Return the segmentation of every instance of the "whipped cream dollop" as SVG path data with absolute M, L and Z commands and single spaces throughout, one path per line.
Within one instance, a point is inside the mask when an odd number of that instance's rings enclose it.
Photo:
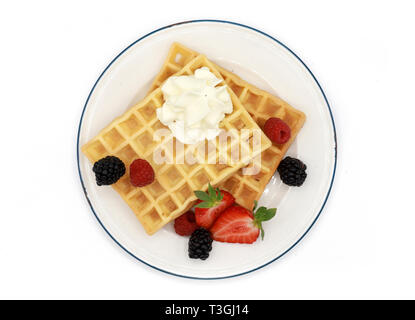
M 224 80 L 218 79 L 207 67 L 203 67 L 196 70 L 193 75 L 187 76 L 172 76 L 165 81 L 161 88 L 165 102 L 162 107 L 156 110 L 158 119 L 171 130 L 174 136 L 180 141 L 185 144 L 194 144 L 205 139 L 211 140 L 220 134 L 219 124 L 228 113 L 232 113 L 233 109 L 232 102 L 226 85 L 215 87 Z

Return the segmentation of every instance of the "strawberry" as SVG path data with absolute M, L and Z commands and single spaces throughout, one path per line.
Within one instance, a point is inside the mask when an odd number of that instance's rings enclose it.
M 198 226 L 195 221 L 195 217 L 194 212 L 190 211 L 187 211 L 187 212 L 183 214 L 179 217 L 175 219 L 174 224 L 174 228 L 176 233 L 183 236 L 190 236 L 197 228 L 198 230 Z
M 195 196 L 199 199 L 195 207 L 195 214 L 196 222 L 199 226 L 204 228 L 209 229 L 218 217 L 225 209 L 229 207 L 235 202 L 235 198 L 228 192 L 223 190 L 215 189 L 209 183 L 208 192 L 199 191 L 195 191 Z
M 131 163 L 130 168 L 130 181 L 133 186 L 138 187 L 142 187 L 152 183 L 154 180 L 155 174 L 153 169 L 149 162 L 143 159 L 136 159 Z
M 264 237 L 264 231 L 262 227 L 262 222 L 272 219 L 276 213 L 276 208 L 268 209 L 264 207 L 261 207 L 254 213 L 242 207 L 234 205 L 225 210 L 215 222 L 210 230 L 214 240 L 222 242 L 237 243 L 246 243 L 250 244 L 256 241 L 260 233 L 262 240 Z M 258 203 L 255 202 L 254 211 Z
M 271 141 L 277 144 L 281 144 L 285 143 L 289 140 L 291 136 L 291 132 L 290 128 L 284 121 L 279 118 L 275 118 L 273 117 L 268 119 L 265 123 L 264 128 L 264 132 Z

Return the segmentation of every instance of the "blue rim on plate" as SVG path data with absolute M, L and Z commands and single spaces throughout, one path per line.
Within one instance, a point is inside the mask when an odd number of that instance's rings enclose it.
M 299 243 L 311 229 L 321 214 L 331 192 L 334 180 L 337 164 L 337 134 L 332 111 L 326 96 L 322 88 L 314 75 L 304 62 L 289 48 L 280 41 L 268 34 L 255 28 L 242 24 L 230 21 L 206 19 L 200 19 L 180 22 L 165 26 L 155 30 L 136 40 L 123 50 L 111 61 L 98 78 L 91 90 L 85 103 L 81 116 L 78 129 L 77 138 L 77 161 L 80 180 L 85 196 L 92 211 L 99 223 L 109 236 L 127 253 L 139 261 L 159 271 L 172 275 L 184 278 L 203 280 L 213 280 L 231 278 L 247 274 L 260 269 L 279 259 L 287 253 Z M 105 227 L 97 215 L 90 201 L 85 187 L 80 168 L 79 155 L 79 144 L 80 134 L 83 118 L 90 98 L 97 84 L 108 69 L 119 57 L 131 47 L 142 40 L 160 31 L 176 26 L 185 24 L 198 23 L 200 22 L 209 22 L 229 24 L 239 26 L 259 33 L 273 40 L 286 49 L 298 59 L 311 75 L 318 86 L 325 100 L 331 118 L 334 135 L 334 164 L 332 177 L 326 197 L 319 212 L 314 220 L 305 232 L 293 245 L 280 255 L 268 262 L 260 266 L 248 271 L 227 276 L 219 277 L 206 277 L 208 278 L 188 276 L 174 273 L 154 266 L 142 260 L 126 249 Z

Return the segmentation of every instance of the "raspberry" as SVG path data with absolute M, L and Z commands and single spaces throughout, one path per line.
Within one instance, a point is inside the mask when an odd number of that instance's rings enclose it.
M 132 185 L 138 187 L 142 187 L 152 183 L 154 180 L 155 175 L 154 171 L 152 167 L 146 160 L 142 159 L 136 159 L 131 163 L 130 168 L 130 181 Z
M 264 131 L 268 138 L 273 142 L 278 144 L 282 144 L 285 143 L 290 139 L 291 135 L 291 131 L 289 126 L 282 120 L 278 118 L 269 118 L 266 122 L 264 126 Z
M 183 236 L 190 236 L 198 227 L 196 223 L 194 212 L 190 211 L 188 211 L 176 219 L 175 218 L 174 224 L 175 232 L 180 235 Z

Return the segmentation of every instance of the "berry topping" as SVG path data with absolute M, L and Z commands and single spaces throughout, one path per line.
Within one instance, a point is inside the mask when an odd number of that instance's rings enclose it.
M 131 163 L 130 168 L 130 181 L 133 186 L 138 187 L 142 187 L 152 183 L 154 180 L 155 175 L 154 171 L 152 167 L 146 160 L 142 159 L 136 159 Z
M 96 178 L 96 182 L 98 186 L 105 185 L 109 185 L 113 184 L 119 180 L 125 173 L 126 169 L 124 163 L 118 158 L 114 156 L 108 156 L 101 159 L 94 163 L 93 170 L 95 174 Z
M 262 240 L 264 237 L 264 231 L 262 227 L 262 222 L 270 220 L 275 216 L 276 208 L 268 209 L 264 207 L 261 207 L 254 213 L 242 207 L 234 205 L 225 210 L 216 221 L 210 230 L 214 240 L 222 242 L 237 243 L 246 243 L 250 244 L 256 241 L 260 233 Z M 255 204 L 254 211 L 257 204 L 255 200 Z
M 198 227 L 196 223 L 195 216 L 194 212 L 190 211 L 188 211 L 182 215 L 176 219 L 175 218 L 174 224 L 174 228 L 176 233 L 182 236 L 190 236 Z
M 306 169 L 306 165 L 301 161 L 297 159 L 291 157 L 287 157 L 281 161 L 277 169 L 280 175 L 282 181 L 286 184 L 290 186 L 301 186 L 304 182 L 307 176 Z
M 290 138 L 291 136 L 291 131 L 289 126 L 282 120 L 278 118 L 269 118 L 265 123 L 264 128 L 264 132 L 271 141 L 277 144 L 283 144 L 287 142 Z
M 192 234 L 189 240 L 188 252 L 190 258 L 197 259 L 205 260 L 209 257 L 209 253 L 212 248 L 212 239 L 209 231 L 203 228 L 197 228 Z
M 225 209 L 229 207 L 235 202 L 235 198 L 228 192 L 223 190 L 215 189 L 209 184 L 208 188 L 208 192 L 199 191 L 195 191 L 195 194 L 199 200 L 197 202 L 195 209 L 195 213 L 196 223 L 201 227 L 208 229 Z

